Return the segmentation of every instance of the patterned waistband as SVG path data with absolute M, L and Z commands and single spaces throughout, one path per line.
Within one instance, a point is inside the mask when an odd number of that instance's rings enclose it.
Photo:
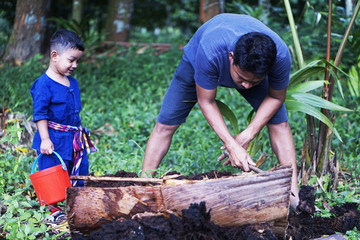
M 72 175 L 78 175 L 79 173 L 81 161 L 84 154 L 84 151 L 87 150 L 87 153 L 92 153 L 97 151 L 96 147 L 95 147 L 90 138 L 90 134 L 88 130 L 80 125 L 80 126 L 77 127 L 68 125 L 64 125 L 50 121 L 48 121 L 48 127 L 58 131 L 69 132 L 75 132 L 74 138 L 73 138 L 74 160 L 73 168 L 71 174 Z M 73 181 L 73 187 L 76 183 L 76 180 L 75 183 Z

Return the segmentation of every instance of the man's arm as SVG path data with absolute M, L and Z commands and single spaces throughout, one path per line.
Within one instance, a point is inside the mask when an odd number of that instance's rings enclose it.
M 275 90 L 271 88 L 269 90 L 268 96 L 266 96 L 256 113 L 252 121 L 247 128 L 234 138 L 246 149 L 251 141 L 256 135 L 268 122 L 281 106 L 285 100 L 286 96 L 286 88 L 281 90 Z
M 250 171 L 248 164 L 255 165 L 251 158 L 248 154 L 246 150 L 233 138 L 226 125 L 219 109 L 217 105 L 215 100 L 216 94 L 216 89 L 210 90 L 205 89 L 196 84 L 198 103 L 206 119 L 215 132 L 224 144 L 229 153 L 229 158 L 231 163 L 233 167 L 241 168 L 245 171 Z
M 247 149 L 250 143 L 254 138 L 259 131 L 264 127 L 271 118 L 278 110 L 280 108 L 286 97 L 286 89 L 279 90 L 275 90 L 270 88 L 268 96 L 266 96 L 256 113 L 252 121 L 245 130 L 235 136 L 236 141 L 245 149 Z M 218 158 L 219 162 L 227 157 L 223 154 Z M 232 159 L 227 159 L 224 163 L 225 165 L 229 163 Z

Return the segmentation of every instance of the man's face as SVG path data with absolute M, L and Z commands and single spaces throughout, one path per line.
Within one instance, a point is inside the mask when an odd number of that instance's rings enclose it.
M 261 83 L 264 78 L 265 77 L 259 77 L 254 74 L 253 73 L 241 70 L 240 67 L 237 66 L 233 64 L 233 52 L 229 52 L 230 68 L 230 73 L 233 80 L 236 85 L 241 89 L 248 89 L 257 85 Z

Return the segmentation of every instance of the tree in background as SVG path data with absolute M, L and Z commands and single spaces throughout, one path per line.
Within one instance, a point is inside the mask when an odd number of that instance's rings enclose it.
M 108 14 L 106 28 L 106 40 L 115 41 L 123 41 L 128 42 L 130 35 L 130 24 L 133 7 L 133 0 L 109 0 L 108 9 Z
M 12 33 L 10 37 L 7 46 L 6 60 L 14 61 L 18 64 L 22 63 L 27 59 L 34 56 L 36 54 L 41 52 L 43 53 L 46 49 L 42 49 L 42 45 L 44 38 L 44 34 L 46 27 L 45 21 L 47 10 L 47 0 L 23 0 L 17 1 L 16 8 L 15 19 Z
M 213 17 L 221 13 L 224 13 L 224 10 L 225 0 L 200 0 L 200 5 L 199 18 L 201 23 L 203 23 L 207 21 Z
M 77 21 L 75 22 L 80 23 L 82 18 L 83 4 L 84 3 L 83 0 L 73 0 L 72 11 L 72 20 Z

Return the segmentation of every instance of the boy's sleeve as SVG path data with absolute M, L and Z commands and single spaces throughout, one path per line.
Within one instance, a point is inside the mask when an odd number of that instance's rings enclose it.
M 210 62 L 206 56 L 206 55 L 202 47 L 199 46 L 198 50 L 196 54 L 195 67 L 194 66 L 195 74 L 195 82 L 201 87 L 205 89 L 211 90 L 217 88 L 218 82 L 218 72 L 214 63 Z
M 33 100 L 33 121 L 35 122 L 44 119 L 49 119 L 48 108 L 50 101 L 50 96 L 48 87 L 42 82 L 37 80 L 36 80 L 33 85 L 31 89 L 31 93 Z

